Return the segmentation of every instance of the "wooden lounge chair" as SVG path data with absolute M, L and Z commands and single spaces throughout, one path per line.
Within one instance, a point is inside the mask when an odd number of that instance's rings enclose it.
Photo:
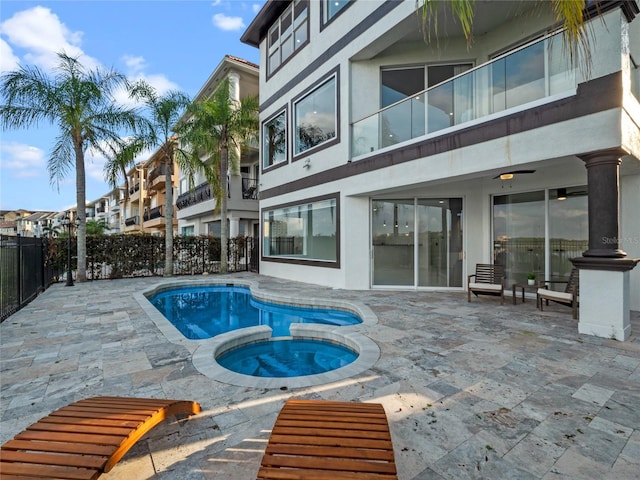
M 1 446 L 0 477 L 4 480 L 45 478 L 87 480 L 92 480 L 109 471 L 142 436 L 166 418 L 176 414 L 192 415 L 201 412 L 200 404 L 191 401 L 117 397 L 95 397 L 76 402 L 61 408 L 43 418 Z
M 503 265 L 489 264 L 477 264 L 475 273 L 468 276 L 467 290 L 468 294 L 468 302 L 470 302 L 472 292 L 476 296 L 480 294 L 489 295 L 500 296 L 501 300 L 501 305 L 504 305 L 504 295 L 505 273 L 505 269 Z M 474 281 L 470 281 L 473 277 Z
M 551 301 L 571 307 L 573 319 L 577 319 L 579 299 L 579 271 L 575 268 L 571 270 L 568 280 L 558 281 L 545 281 L 545 285 L 537 290 L 537 306 L 542 312 L 543 308 L 543 301 L 548 305 L 550 300 Z M 556 291 L 550 289 L 550 284 L 555 284 L 560 283 L 566 284 L 564 291 Z
M 366 479 L 370 480 L 397 479 L 393 447 L 386 415 L 382 404 L 309 400 L 288 400 L 281 410 L 270 436 L 257 478 L 262 480 L 277 479 L 321 479 L 342 480 Z

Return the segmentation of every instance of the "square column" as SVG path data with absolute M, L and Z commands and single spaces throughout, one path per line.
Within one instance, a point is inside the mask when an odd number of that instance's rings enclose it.
M 580 313 L 578 327 L 579 333 L 623 341 L 629 338 L 631 332 L 629 298 L 629 271 L 613 271 L 582 269 L 579 271 L 580 277 Z

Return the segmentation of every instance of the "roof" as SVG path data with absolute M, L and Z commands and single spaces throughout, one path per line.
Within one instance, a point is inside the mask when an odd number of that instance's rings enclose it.
M 255 47 L 258 48 L 261 40 L 265 37 L 269 28 L 277 18 L 281 15 L 291 2 L 289 1 L 282 1 L 268 0 L 251 23 L 241 38 L 242 42 Z

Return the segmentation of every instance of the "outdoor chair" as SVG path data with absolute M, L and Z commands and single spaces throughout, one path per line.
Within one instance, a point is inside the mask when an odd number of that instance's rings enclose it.
M 501 300 L 501 305 L 504 305 L 505 269 L 503 265 L 489 264 L 477 264 L 475 273 L 468 276 L 467 290 L 468 294 L 468 302 L 470 302 L 472 292 L 476 297 L 480 294 L 487 295 L 500 296 Z M 472 278 L 475 280 L 472 282 Z
M 261 480 L 278 479 L 379 479 L 397 479 L 397 475 L 392 442 L 388 422 L 383 406 L 377 403 L 339 402 L 335 401 L 290 399 L 286 402 L 278 416 L 269 439 L 257 478 Z
M 543 301 L 548 305 L 550 301 L 571 307 L 573 319 L 577 319 L 579 299 L 579 271 L 575 268 L 571 270 L 568 280 L 548 281 L 544 281 L 545 285 L 537 290 L 537 307 L 543 312 Z M 551 290 L 550 285 L 555 283 L 566 284 L 564 291 L 559 291 Z
M 54 411 L 8 441 L 1 447 L 0 476 L 3 480 L 34 478 L 93 480 L 110 471 L 121 458 L 150 430 L 168 417 L 178 414 L 193 415 L 201 411 L 200 405 L 194 401 L 119 397 L 93 397 L 73 403 Z

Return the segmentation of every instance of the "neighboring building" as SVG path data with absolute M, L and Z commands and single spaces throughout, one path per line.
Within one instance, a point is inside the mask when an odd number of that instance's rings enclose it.
M 54 233 L 52 229 L 55 224 L 55 219 L 57 215 L 57 212 L 45 211 L 39 211 L 31 213 L 33 214 L 17 219 L 17 233 L 26 237 L 44 237 Z
M 20 233 L 18 230 L 18 221 L 23 218 L 27 217 L 33 213 L 26 210 L 21 209 L 17 210 L 4 210 L 0 211 L 0 234 L 14 236 Z
M 640 268 L 633 270 L 640 253 L 640 87 L 640 23 L 636 1 L 602 1 L 587 12 L 596 17 L 590 24 L 592 67 L 586 76 L 583 58 L 570 62 L 547 2 L 475 1 L 474 41 L 468 45 L 455 18 L 443 5 L 439 10 L 437 34 L 431 30 L 432 44 L 425 44 L 413 1 L 268 1 L 242 36 L 244 43 L 260 47 L 261 189 L 262 247 L 260 269 L 261 274 L 349 289 L 390 288 L 463 290 L 477 263 L 503 263 L 508 270 L 507 284 L 525 283 L 529 271 L 541 278 L 567 277 L 577 256 L 581 285 L 580 332 L 621 339 L 630 336 L 629 309 L 640 310 Z
M 139 162 L 127 172 L 129 185 L 128 196 L 121 192 L 119 213 L 121 233 L 148 233 L 158 235 L 163 235 L 165 231 L 165 198 L 166 186 L 165 182 L 167 173 L 162 159 L 163 153 L 161 146 L 145 161 Z M 174 191 L 172 196 L 175 200 L 179 175 L 178 166 L 174 161 L 171 181 Z M 178 224 L 176 214 L 176 209 L 174 200 L 174 214 L 173 221 L 175 231 Z M 173 155 L 173 147 L 170 154 Z M 115 221 L 114 215 L 111 220 Z M 115 203 L 115 198 L 111 199 Z
M 258 236 L 259 228 L 258 203 L 258 187 L 259 157 L 257 145 L 243 145 L 240 150 L 233 151 L 230 147 L 230 157 L 239 158 L 239 162 L 230 160 L 229 165 L 229 190 L 228 207 L 229 237 L 244 236 Z M 191 186 L 185 175 L 180 178 L 179 195 L 176 202 L 179 225 L 179 233 L 183 235 L 220 235 L 220 213 L 215 211 L 216 202 L 210 186 L 202 173 L 198 173 Z M 250 96 L 258 96 L 258 66 L 242 59 L 226 55 L 210 76 L 193 100 L 198 101 L 210 97 L 223 80 L 229 79 L 233 98 L 240 100 Z

